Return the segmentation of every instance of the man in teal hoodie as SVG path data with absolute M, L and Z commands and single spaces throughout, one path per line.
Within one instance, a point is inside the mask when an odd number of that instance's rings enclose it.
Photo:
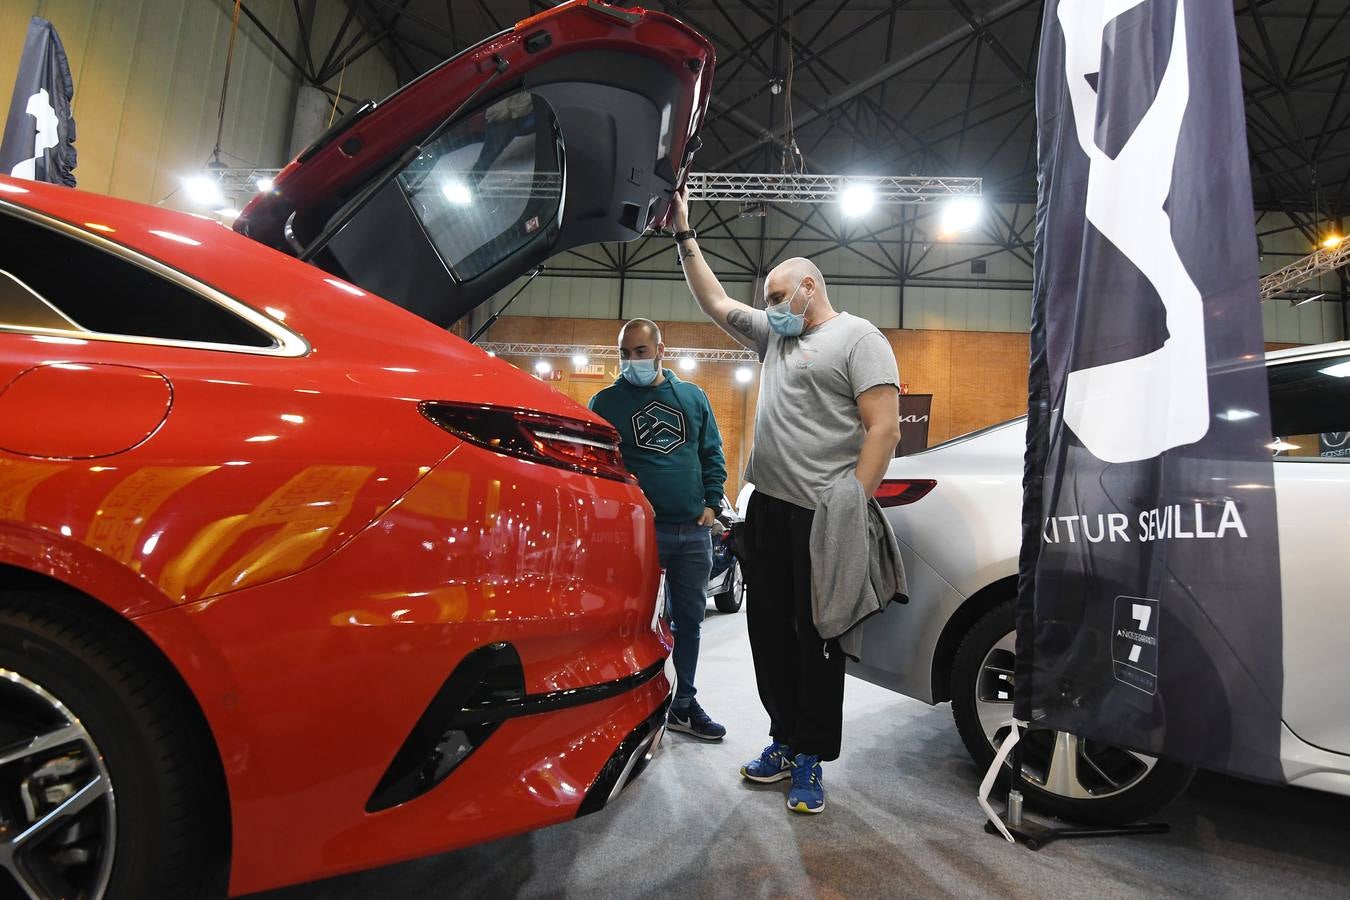
M 591 398 L 590 408 L 613 425 L 621 435 L 621 454 L 654 509 L 659 556 L 666 574 L 667 606 L 672 624 L 677 687 L 668 718 L 668 728 L 708 741 L 720 741 L 726 729 L 712 720 L 695 699 L 695 678 L 702 622 L 706 608 L 706 588 L 712 563 L 710 530 L 721 502 L 726 472 L 719 431 L 707 396 L 697 385 L 679 380 L 671 370 L 661 368 L 665 349 L 658 326 L 647 318 L 628 321 L 619 334 L 621 378 Z

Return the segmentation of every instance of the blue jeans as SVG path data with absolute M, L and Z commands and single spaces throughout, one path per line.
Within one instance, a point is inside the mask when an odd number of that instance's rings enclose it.
M 702 624 L 706 610 L 706 587 L 711 572 L 712 556 L 710 528 L 694 524 L 673 524 L 657 523 L 655 527 L 660 563 L 665 570 L 667 612 L 674 635 L 673 655 L 677 678 L 674 705 L 677 709 L 688 704 L 696 695 L 695 680 Z

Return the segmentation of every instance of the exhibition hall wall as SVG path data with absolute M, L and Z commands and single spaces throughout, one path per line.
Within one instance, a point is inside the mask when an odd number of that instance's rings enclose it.
M 901 380 L 911 394 L 932 394 L 929 434 L 929 445 L 1023 414 L 1026 408 L 1029 334 L 883 328 L 898 360 Z M 734 498 L 741 485 L 741 474 L 752 442 L 758 379 L 742 385 L 733 377 L 739 363 L 700 362 L 692 373 L 681 372 L 673 359 L 666 363 L 678 376 L 695 382 L 707 392 L 723 437 L 728 473 L 727 492 Z M 621 322 L 582 318 L 530 317 L 503 315 L 482 340 L 495 343 L 517 342 L 586 345 L 614 345 Z M 582 404 L 618 377 L 618 363 L 615 359 L 599 360 L 606 368 L 604 377 L 578 376 L 569 358 L 549 357 L 551 386 Z M 663 338 L 669 348 L 735 348 L 739 346 L 712 324 L 662 320 Z M 540 355 L 503 358 L 530 373 Z M 1267 350 L 1282 349 L 1298 342 L 1269 342 Z
M 883 329 L 899 360 L 901 379 L 912 393 L 931 393 L 933 397 L 929 436 L 930 444 L 1021 414 L 1025 408 L 1029 340 L 1027 334 Z M 741 385 L 733 377 L 738 364 L 701 362 L 693 373 L 683 373 L 672 363 L 667 364 L 681 377 L 695 382 L 708 393 L 723 436 L 729 476 L 728 493 L 739 491 L 741 474 L 752 437 L 758 380 Z M 620 322 L 595 319 L 504 316 L 489 331 L 485 341 L 614 345 Z M 567 358 L 549 358 L 558 378 L 549 384 L 582 404 L 617 377 L 617 361 L 603 360 L 607 373 L 604 378 L 578 377 Z M 732 348 L 737 346 L 713 324 L 663 322 L 663 338 L 668 347 Z M 539 356 L 506 358 L 513 364 L 530 372 Z
M 214 148 L 234 2 L 223 0 L 0 0 L 0 34 L 9 46 L 0 49 L 0 101 L 8 107 L 27 23 L 34 14 L 54 22 L 65 47 L 75 86 L 73 109 L 77 130 L 78 188 L 136 201 L 189 209 L 179 188 L 181 177 L 202 171 Z M 299 80 L 295 69 L 248 19 L 241 17 L 234 47 L 221 147 L 221 161 L 233 168 L 280 167 L 287 161 Z M 397 86 L 392 64 L 377 50 L 362 57 L 327 85 L 351 97 L 384 97 Z M 247 6 L 294 55 L 302 53 L 292 0 L 250 0 Z M 305 2 L 301 7 L 313 10 L 313 47 L 327 48 L 343 22 L 343 4 Z

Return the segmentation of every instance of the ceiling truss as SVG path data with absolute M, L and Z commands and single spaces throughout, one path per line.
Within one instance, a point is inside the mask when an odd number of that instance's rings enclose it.
M 1029 290 L 1030 273 L 1000 280 L 972 274 L 969 263 L 1003 254 L 1015 262 L 1014 273 L 1030 264 L 1036 177 L 1034 94 L 1042 3 L 1037 0 L 646 0 L 642 5 L 674 14 L 709 36 L 718 52 L 717 82 L 699 160 L 721 179 L 787 171 L 793 137 L 808 172 L 818 175 L 893 172 L 982 179 L 982 195 L 997 203 L 960 260 L 935 267 L 931 223 L 922 211 L 901 207 L 863 226 L 846 224 L 814 207 L 777 206 L 747 229 L 742 215 L 756 203 L 781 201 L 735 195 L 737 187 L 723 184 L 698 213 L 700 233 L 719 236 L 715 263 L 729 280 L 754 281 L 787 251 L 820 257 L 838 249 L 876 275 L 826 272 L 828 278 L 894 280 L 900 297 L 906 285 L 931 284 Z M 1256 209 L 1286 214 L 1311 247 L 1342 226 L 1350 185 L 1350 3 L 1327 0 L 1234 0 Z M 247 23 L 278 49 L 306 82 L 326 91 L 342 107 L 361 99 L 338 93 L 336 75 L 365 54 L 379 52 L 388 59 L 401 83 L 517 20 L 554 5 L 553 0 L 291 0 L 302 40 L 295 47 L 278 40 L 244 2 Z M 599 245 L 557 259 L 550 272 L 585 277 L 680 277 L 663 258 L 669 249 L 648 239 L 629 245 Z M 343 24 L 330 41 L 312 41 L 314 3 L 343 3 Z M 1345 301 L 1345 278 L 1323 299 Z M 785 114 L 788 95 L 794 108 L 790 130 Z M 790 67 L 794 87 L 783 90 Z

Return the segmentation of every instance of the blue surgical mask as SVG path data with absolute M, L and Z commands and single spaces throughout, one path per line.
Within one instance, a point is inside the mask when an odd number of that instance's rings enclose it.
M 620 361 L 621 376 L 635 386 L 649 386 L 655 382 L 659 373 L 656 359 L 629 359 Z
M 795 314 L 791 312 L 791 304 L 805 279 L 802 279 L 789 297 L 780 303 L 765 308 L 770 327 L 778 334 L 785 337 L 797 337 L 803 332 L 806 309 L 809 309 L 810 300 L 801 313 Z

